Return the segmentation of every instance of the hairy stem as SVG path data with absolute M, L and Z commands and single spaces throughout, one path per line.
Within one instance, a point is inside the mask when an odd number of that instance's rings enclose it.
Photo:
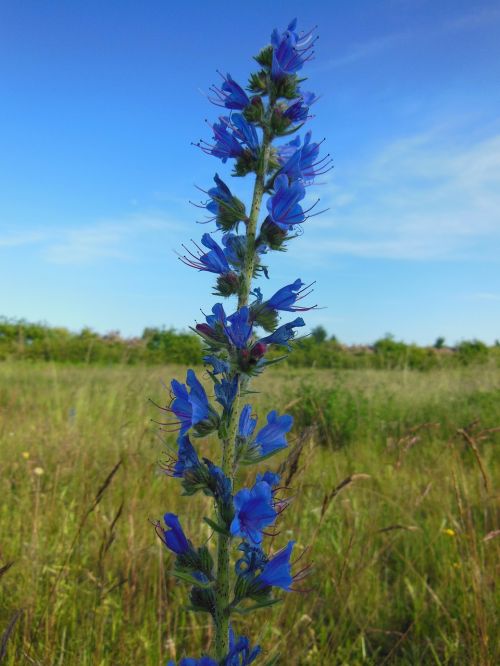
M 255 266 L 256 249 L 255 244 L 257 225 L 265 187 L 265 178 L 269 160 L 271 145 L 271 133 L 266 127 L 264 131 L 262 150 L 257 170 L 250 214 L 246 229 L 247 248 L 244 265 L 241 276 L 241 283 L 238 301 L 238 310 L 247 305 Z M 214 618 L 215 626 L 215 659 L 220 660 L 227 654 L 229 646 L 229 602 L 231 577 L 230 566 L 230 547 L 231 537 L 218 533 L 217 538 L 217 568 L 215 588 L 216 605 Z M 231 416 L 227 430 L 227 435 L 223 442 L 222 467 L 223 471 L 231 480 L 234 485 L 234 467 L 235 445 L 239 408 L 240 386 L 234 403 Z

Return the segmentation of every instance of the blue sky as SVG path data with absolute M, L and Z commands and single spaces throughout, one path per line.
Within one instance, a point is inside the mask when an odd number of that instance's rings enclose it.
M 450 343 L 475 336 L 489 342 L 500 337 L 500 9 L 498 2 L 399 0 L 248 2 L 87 1 L 0 1 L 0 314 L 79 329 L 87 325 L 101 332 L 118 329 L 127 335 L 140 334 L 145 326 L 165 325 L 185 329 L 213 305 L 210 277 L 181 265 L 173 251 L 208 228 L 195 225 L 200 213 L 187 202 L 197 197 L 196 185 L 208 189 L 215 171 L 229 178 L 230 169 L 190 144 L 211 134 L 203 119 L 215 119 L 218 111 L 204 97 L 219 68 L 243 83 L 253 66 L 251 58 L 268 40 L 272 27 L 284 28 L 295 15 L 304 29 L 317 24 L 320 37 L 306 87 L 321 95 L 310 128 L 332 156 L 336 167 L 311 190 L 330 210 L 304 223 L 304 233 L 285 254 L 270 256 L 271 280 L 263 286 L 265 295 L 298 277 L 317 282 L 312 301 L 326 308 L 306 313 L 309 326 L 322 324 L 344 342 L 370 342 L 388 332 L 408 341 L 431 343 L 442 334 Z M 230 182 L 234 193 L 249 197 L 249 179 Z

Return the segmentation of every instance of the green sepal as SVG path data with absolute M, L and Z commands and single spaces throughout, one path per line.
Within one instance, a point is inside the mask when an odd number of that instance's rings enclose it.
M 253 57 L 257 63 L 263 67 L 271 67 L 272 65 L 273 49 L 272 45 L 267 45 L 266 47 L 262 48 L 258 55 Z
M 292 134 L 298 131 L 304 126 L 305 122 L 303 122 L 291 128 L 286 131 L 280 133 L 278 136 L 282 137 L 291 135 Z
M 239 293 L 240 287 L 240 277 L 233 270 L 231 272 L 219 275 L 217 279 L 217 285 L 213 293 L 214 295 L 224 297 L 228 297 Z
M 277 328 L 279 319 L 277 311 L 269 308 L 265 302 L 263 303 L 256 303 L 250 307 L 250 313 L 251 317 L 255 323 L 263 328 L 267 332 L 272 333 Z
M 251 99 L 249 103 L 242 112 L 245 118 L 248 122 L 257 124 L 263 126 L 265 118 L 265 111 L 261 96 L 259 95 L 254 95 Z
M 298 88 L 299 84 L 299 78 L 294 74 L 285 76 L 277 81 L 273 81 L 271 84 L 275 99 L 283 98 L 291 100 L 299 97 L 300 96 Z
M 250 150 L 245 150 L 243 154 L 238 157 L 234 165 L 233 174 L 236 177 L 242 177 L 248 174 L 248 173 L 257 172 L 258 166 L 258 161 L 255 157 Z
M 197 585 L 192 588 L 190 595 L 190 599 L 191 605 L 188 609 L 197 612 L 206 612 L 213 615 L 215 612 L 215 594 L 213 588 L 203 588 Z
M 230 204 L 226 201 L 216 197 L 213 198 L 219 207 L 218 213 L 216 217 L 217 225 L 225 231 L 230 231 L 234 229 L 239 222 L 243 222 L 247 220 L 245 204 L 241 200 L 233 195 Z

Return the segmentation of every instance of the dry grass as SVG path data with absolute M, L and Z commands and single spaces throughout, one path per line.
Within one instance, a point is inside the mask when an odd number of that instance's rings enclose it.
M 281 652 L 277 663 L 345 665 L 420 664 L 493 665 L 499 662 L 496 578 L 500 543 L 496 488 L 498 483 L 498 432 L 484 430 L 500 425 L 500 400 L 495 421 L 470 425 L 453 408 L 463 397 L 500 389 L 498 369 L 471 369 L 430 373 L 354 371 L 342 373 L 343 383 L 378 406 L 371 417 L 384 419 L 383 406 L 387 396 L 401 404 L 405 415 L 420 404 L 436 405 L 429 424 L 445 418 L 456 423 L 456 435 L 444 438 L 440 428 L 416 423 L 394 437 L 372 441 L 363 435 L 338 451 L 318 446 L 313 429 L 304 433 L 287 470 L 294 500 L 283 516 L 273 547 L 278 548 L 293 535 L 304 561 L 313 561 L 313 574 L 301 585 L 308 591 L 288 595 L 281 605 L 245 620 L 247 632 L 260 638 L 269 659 Z M 167 575 L 172 559 L 156 538 L 148 518 L 155 519 L 167 510 L 179 512 L 193 541 L 200 543 L 210 538 L 210 530 L 200 519 L 212 511 L 208 498 L 182 499 L 177 483 L 157 471 L 163 448 L 149 421 L 156 414 L 148 399 L 162 401 L 161 383 L 183 372 L 176 368 L 72 367 L 20 364 L 0 364 L 0 445 L 2 449 L 0 575 L 0 662 L 10 666 L 25 664 L 73 666 L 120 665 L 163 666 L 167 658 L 198 653 L 209 646 L 213 634 L 206 616 L 185 613 L 186 588 Z M 279 370 L 255 384 L 268 393 L 256 395 L 257 411 L 263 416 L 266 404 L 283 406 L 299 398 L 306 370 Z M 327 371 L 314 371 L 314 386 L 327 388 L 334 380 Z M 214 442 L 205 443 L 207 454 L 215 457 Z

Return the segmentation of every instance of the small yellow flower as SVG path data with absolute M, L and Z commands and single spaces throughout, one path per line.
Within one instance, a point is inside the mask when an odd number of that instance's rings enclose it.
M 41 467 L 36 467 L 33 469 L 33 473 L 37 476 L 42 476 L 44 473 L 44 469 Z
M 448 536 L 452 537 L 456 536 L 456 532 L 452 529 L 451 528 L 447 528 L 443 530 L 443 533 L 447 535 Z
M 27 460 L 30 458 L 30 453 L 27 451 L 23 451 L 22 454 L 21 454 L 24 459 Z
M 454 568 L 458 570 L 459 569 L 461 568 L 461 563 L 459 562 L 454 562 L 453 565 Z

